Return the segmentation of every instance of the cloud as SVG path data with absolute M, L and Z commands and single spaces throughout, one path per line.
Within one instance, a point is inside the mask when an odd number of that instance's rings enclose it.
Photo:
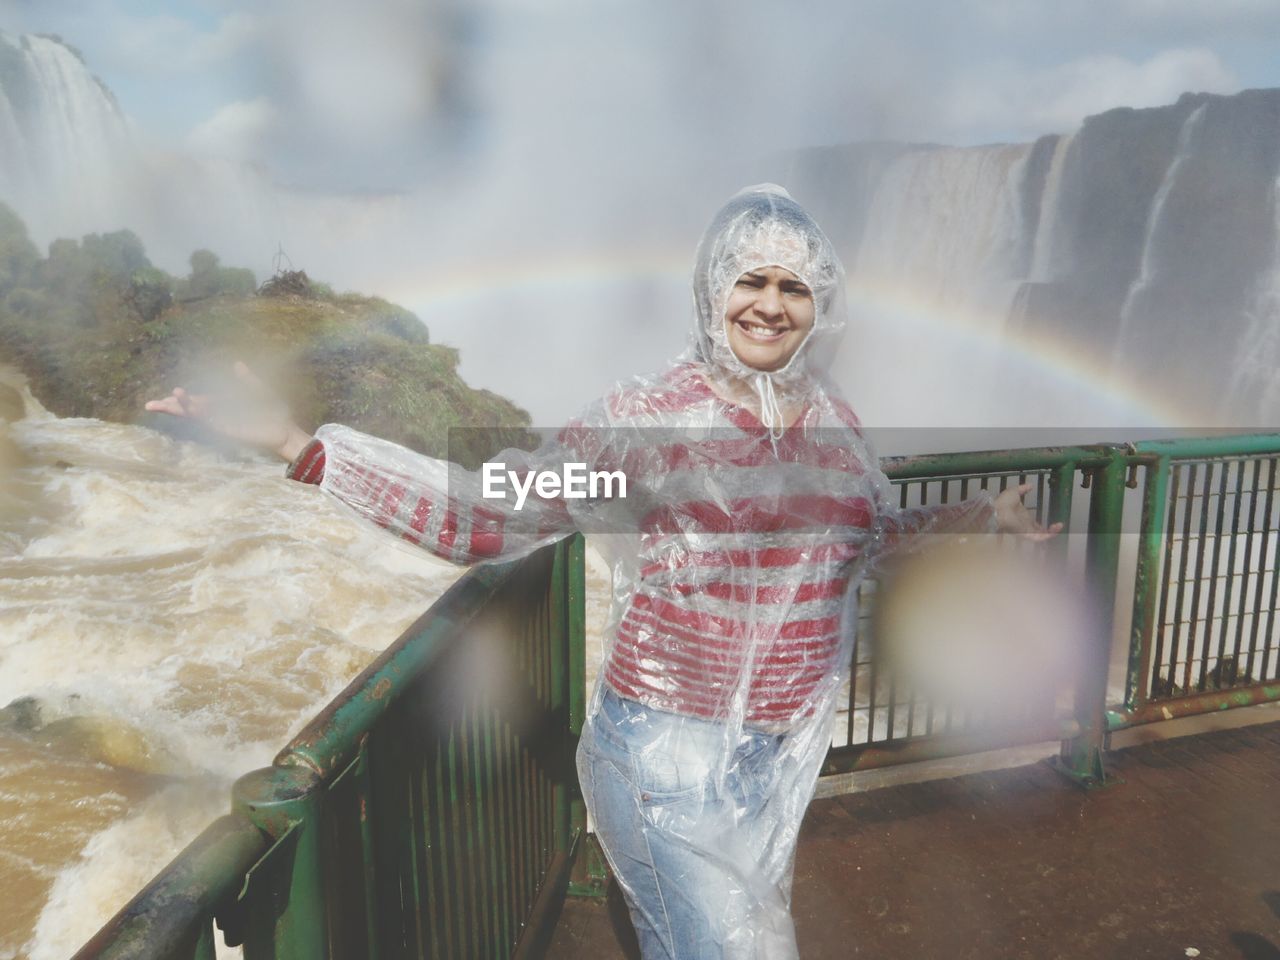
M 972 16 L 984 28 L 1038 46 L 1066 36 L 1074 43 L 1114 43 L 1118 38 L 1184 42 L 1212 34 L 1219 36 L 1251 34 L 1261 28 L 1275 29 L 1280 12 L 1273 0 L 1216 0 L 1210 4 L 1202 0 L 1082 0 L 1069 4 L 1028 3 L 1023 0 L 972 0 L 967 5 Z
M 206 69 L 222 63 L 247 50 L 262 37 L 263 22 L 261 17 L 253 14 L 237 11 L 222 18 L 212 32 L 197 33 L 191 39 L 189 50 L 191 68 Z
M 262 21 L 257 15 L 240 11 L 230 12 L 218 19 L 211 28 L 203 28 L 191 20 L 170 12 L 139 15 L 123 11 L 111 5 L 100 4 L 94 13 L 83 11 L 68 15 L 68 21 L 53 20 L 53 26 L 70 41 L 88 51 L 94 69 L 168 75 L 177 74 L 191 75 L 218 68 L 239 54 L 248 50 L 260 33 Z M 35 24 L 30 24 L 28 29 L 41 29 Z
M 1217 27 L 1249 26 L 1262 22 L 1274 23 L 1277 11 L 1274 0 L 1216 0 L 1212 3 L 1206 3 L 1201 0 L 1107 0 L 1101 6 L 1111 17 L 1142 25 Z
M 262 160 L 263 150 L 277 112 L 266 98 L 261 97 L 252 100 L 232 102 L 222 107 L 212 116 L 195 127 L 186 138 L 186 147 L 198 155 L 245 162 L 258 162 Z
M 351 6 L 331 0 L 276 0 L 239 31 L 251 35 L 255 53 L 241 80 L 277 107 L 272 159 L 274 173 L 287 183 L 312 189 L 365 190 L 405 189 L 431 165 L 433 157 L 449 148 L 453 130 L 447 129 L 465 113 L 459 107 L 467 77 L 465 41 L 459 38 L 460 23 L 466 16 L 453 0 L 384 0 L 353 13 Z
M 1215 52 L 1201 48 L 1167 49 L 1139 63 L 1116 55 L 1088 56 L 1045 68 L 1031 69 L 1019 64 L 995 64 L 969 74 L 954 89 L 945 102 L 943 125 L 955 138 L 963 140 L 967 130 L 1004 130 L 1010 139 L 1030 139 L 1042 133 L 1072 131 L 1085 117 L 1116 107 L 1149 107 L 1173 102 L 1184 92 L 1232 93 L 1240 90 L 1240 83 Z
M 1185 92 L 1231 93 L 1239 89 L 1239 83 L 1214 52 L 1204 49 L 1176 49 L 1162 52 L 1141 63 L 1133 63 L 1116 56 L 1084 58 L 1046 71 L 1035 84 L 1043 105 L 1032 113 L 1032 120 L 1050 129 L 1078 122 L 1085 116 L 1117 106 L 1146 107 L 1169 103 Z

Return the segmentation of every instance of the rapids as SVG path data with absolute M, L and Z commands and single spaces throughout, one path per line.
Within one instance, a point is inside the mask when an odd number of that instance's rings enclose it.
M 141 427 L 53 416 L 34 399 L 16 374 L 0 376 L 0 709 L 0 958 L 65 958 L 212 819 L 227 810 L 229 786 L 238 775 L 269 762 L 279 747 L 454 581 L 462 571 L 349 518 L 315 489 L 284 480 L 282 464 L 251 454 L 234 460 Z

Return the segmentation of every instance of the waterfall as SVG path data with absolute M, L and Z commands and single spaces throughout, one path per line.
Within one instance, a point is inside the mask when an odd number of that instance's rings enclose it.
M 1074 141 L 1073 135 L 1059 136 L 1055 145 L 1042 194 L 1038 227 L 1032 246 L 1031 263 L 1028 280 L 1032 282 L 1045 282 L 1053 280 L 1063 266 L 1056 261 L 1066 252 L 1058 248 L 1062 246 L 1061 241 L 1055 242 L 1061 230 L 1061 199 L 1063 175 L 1068 153 Z
M 1208 104 L 1204 103 L 1194 109 L 1184 121 L 1179 134 L 1174 158 L 1167 169 L 1153 200 L 1144 231 L 1138 275 L 1129 287 L 1121 307 L 1112 366 L 1119 366 L 1122 352 L 1132 333 L 1132 319 L 1136 302 L 1150 290 L 1156 278 L 1155 241 L 1163 225 L 1162 217 L 1167 201 L 1177 182 L 1179 174 L 1191 155 L 1193 139 L 1202 123 Z
M 1235 352 L 1235 367 L 1237 371 L 1226 405 L 1230 409 L 1240 411 L 1251 426 L 1274 429 L 1280 409 L 1280 343 L 1280 243 L 1278 243 L 1274 265 L 1259 284 L 1257 295 L 1247 315 L 1247 328 Z M 1277 237 L 1280 238 L 1280 179 L 1276 180 L 1272 192 L 1272 205 Z
M 853 282 L 897 287 L 908 283 L 916 296 L 961 307 L 1002 322 L 1019 280 L 1014 267 L 1019 249 L 1029 243 L 1018 193 L 1031 145 L 1022 144 L 969 148 L 923 148 L 906 153 L 887 168 L 873 195 L 856 261 Z
M 0 100 L 0 197 L 30 223 L 39 223 L 47 235 L 114 229 L 123 225 L 119 184 L 135 161 L 128 123 L 112 97 L 71 49 L 54 38 L 26 35 L 16 38 L 0 33 L 0 74 L 4 79 Z

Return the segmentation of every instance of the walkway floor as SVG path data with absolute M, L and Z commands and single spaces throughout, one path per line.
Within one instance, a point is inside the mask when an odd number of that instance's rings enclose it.
M 1046 763 L 886 788 L 813 802 L 802 829 L 792 905 L 803 960 L 860 957 L 882 960 L 1156 960 L 1199 956 L 1203 960 L 1280 960 L 1280 721 L 1149 743 L 1108 753 L 1109 767 L 1124 783 L 1087 793 L 1065 783 Z M 632 934 L 619 896 L 607 904 L 572 900 L 565 907 L 549 956 L 558 960 L 636 958 Z

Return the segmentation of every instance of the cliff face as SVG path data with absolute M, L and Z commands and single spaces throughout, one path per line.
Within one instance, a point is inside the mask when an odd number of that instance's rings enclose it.
M 504 398 L 466 385 L 457 374 L 457 351 L 430 343 L 426 328 L 409 312 L 377 297 L 333 293 L 321 284 L 307 284 L 279 296 L 257 296 L 249 271 L 223 268 L 207 250 L 193 254 L 191 275 L 173 278 L 151 266 L 138 238 L 127 231 L 54 242 L 47 257 L 40 258 L 17 217 L 0 205 L 0 358 L 12 362 L 28 377 L 35 396 L 55 414 L 146 424 L 179 433 L 185 426 L 169 416 L 143 413 L 144 400 L 167 395 L 176 384 L 197 392 L 235 389 L 230 377 L 231 363 L 241 357 L 280 391 L 304 427 L 339 421 L 432 455 L 474 466 L 506 446 L 529 446 L 537 439 L 528 431 L 529 415 Z M 457 432 L 450 446 L 450 427 L 491 427 Z
M 1276 328 L 1280 326 L 1280 273 L 1276 189 L 1280 168 L 1280 90 L 1251 90 L 1232 96 L 1188 94 L 1169 107 L 1114 110 L 1087 119 L 1072 136 L 1049 135 L 1031 144 L 956 148 L 872 145 L 812 150 L 795 158 L 795 192 L 817 209 L 836 212 L 833 236 L 851 265 L 852 283 L 892 283 L 986 315 L 994 329 L 1048 332 L 1074 340 L 1110 366 L 1113 379 L 1146 384 L 1158 392 L 1177 391 L 1207 411 L 1251 426 L 1276 422 Z

